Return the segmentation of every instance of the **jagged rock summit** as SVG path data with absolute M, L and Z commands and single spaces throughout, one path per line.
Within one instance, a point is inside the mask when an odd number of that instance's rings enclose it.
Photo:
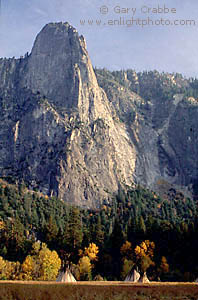
M 109 72 L 105 70 L 93 70 L 87 51 L 85 40 L 70 24 L 61 22 L 47 24 L 38 35 L 33 46 L 32 52 L 19 59 L 0 59 L 0 177 L 12 177 L 19 181 L 24 181 L 30 189 L 36 189 L 47 195 L 55 195 L 65 201 L 81 206 L 93 208 L 99 207 L 103 201 L 110 201 L 112 194 L 117 193 L 120 187 L 130 187 L 135 183 L 139 183 L 160 192 L 173 187 L 179 187 L 187 193 L 192 194 L 192 188 L 198 177 L 197 170 L 198 160 L 197 135 L 198 121 L 197 117 L 198 109 L 197 100 L 186 96 L 189 89 L 196 91 L 196 84 L 183 78 L 179 75 L 161 74 L 155 71 L 138 74 L 132 70 L 116 72 Z
M 1 61 L 0 65 L 1 125 L 0 170 L 0 177 L 12 176 L 27 183 L 30 188 L 35 188 L 46 194 L 55 195 L 66 201 L 82 206 L 91 207 L 97 207 L 104 199 L 108 199 L 112 193 L 117 191 L 121 181 L 130 186 L 133 182 L 133 173 L 135 166 L 135 151 L 124 125 L 114 121 L 112 114 L 113 110 L 103 90 L 99 87 L 87 52 L 84 38 L 79 36 L 75 29 L 67 23 L 50 23 L 44 27 L 37 37 L 30 55 L 18 60 L 10 59 Z
M 62 109 L 71 108 L 78 105 L 78 89 L 80 84 L 85 83 L 89 86 L 93 82 L 95 78 L 88 55 L 84 38 L 78 35 L 77 31 L 67 23 L 61 23 L 51 23 L 45 26 L 38 35 L 36 39 L 30 56 L 28 60 L 26 71 L 23 81 L 23 85 L 32 91 L 35 92 L 39 91 L 42 95 L 44 95 L 56 105 L 64 108 Z

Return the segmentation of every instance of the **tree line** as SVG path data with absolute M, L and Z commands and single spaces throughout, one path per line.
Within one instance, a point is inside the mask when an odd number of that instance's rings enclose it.
M 111 204 L 105 202 L 99 210 L 88 210 L 70 206 L 53 197 L 49 197 L 38 192 L 30 191 L 22 184 L 14 185 L 0 179 L 0 267 L 4 265 L 4 269 L 9 268 L 14 269 L 12 277 L 21 278 L 45 279 L 54 278 L 57 270 L 69 265 L 78 280 L 90 280 L 98 277 L 109 280 L 123 280 L 132 267 L 138 266 L 142 273 L 146 270 L 151 280 L 186 281 L 193 280 L 198 276 L 197 259 L 198 241 L 197 206 L 195 202 L 176 191 L 169 194 L 169 198 L 163 199 L 151 191 L 139 186 L 127 191 L 120 190 L 118 194 L 112 198 Z M 49 272 L 45 273 L 42 258 L 48 261 L 47 265 L 50 266 L 49 261 L 54 261 L 56 266 L 55 272 L 50 273 L 51 277 L 47 277 Z M 29 267 L 31 271 L 24 273 Z M 37 250 L 34 249 L 36 244 Z

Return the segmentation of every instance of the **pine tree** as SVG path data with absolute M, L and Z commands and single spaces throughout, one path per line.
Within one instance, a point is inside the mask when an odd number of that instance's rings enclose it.
M 47 223 L 46 223 L 44 231 L 45 235 L 45 240 L 48 246 L 51 248 L 52 247 L 53 249 L 56 244 L 55 241 L 57 240 L 58 230 L 57 224 L 56 223 L 52 216 L 50 216 L 50 217 Z
M 82 243 L 83 237 L 82 224 L 80 212 L 78 208 L 74 207 L 72 207 L 70 213 L 70 215 L 68 225 L 67 244 L 69 252 L 73 252 L 75 254 L 73 254 L 74 256 L 77 255 L 78 251 L 78 249 L 80 249 Z
M 101 248 L 105 247 L 104 246 L 104 232 L 102 227 L 100 215 L 99 217 L 98 215 L 97 222 L 95 230 L 95 241 L 97 245 Z

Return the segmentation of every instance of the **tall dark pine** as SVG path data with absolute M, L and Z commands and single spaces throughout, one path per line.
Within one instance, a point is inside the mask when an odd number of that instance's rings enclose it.
M 72 207 L 70 212 L 68 228 L 68 246 L 71 252 L 77 253 L 77 251 L 81 246 L 81 245 L 83 238 L 82 223 L 80 211 L 78 208 L 74 207 Z
M 125 240 L 125 239 L 120 222 L 118 219 L 116 219 L 111 237 L 110 236 L 111 253 L 113 260 L 113 274 L 115 274 L 115 278 L 118 279 L 120 275 L 122 262 L 121 263 L 121 258 L 120 249 L 123 244 Z

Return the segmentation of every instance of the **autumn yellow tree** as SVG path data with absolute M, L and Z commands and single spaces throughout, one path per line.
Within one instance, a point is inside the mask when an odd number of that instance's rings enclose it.
M 85 247 L 84 254 L 84 256 L 88 256 L 91 262 L 92 261 L 97 261 L 98 259 L 97 254 L 98 256 L 99 249 L 95 243 L 90 243 L 88 248 Z
M 19 279 L 20 269 L 20 263 L 18 262 L 12 262 L 5 260 L 1 257 L 0 258 L 0 280 L 15 280 Z
M 138 259 L 144 256 L 149 256 L 147 257 L 153 258 L 154 254 L 155 245 L 154 242 L 148 241 L 150 240 L 146 240 L 143 242 L 138 246 L 136 246 L 135 251 L 136 256 Z
M 61 266 L 61 261 L 56 251 L 52 251 L 48 249 L 46 244 L 44 243 L 37 242 L 33 244 L 32 257 L 31 255 L 27 256 L 25 260 L 22 265 L 21 269 L 22 271 L 20 275 L 20 278 L 24 280 L 55 280 L 58 274 L 58 272 Z
M 134 251 L 136 256 L 136 262 L 140 269 L 143 274 L 150 266 L 154 266 L 154 261 L 153 261 L 155 245 L 154 242 L 148 241 L 150 240 L 146 240 L 136 247 Z
M 18 262 L 14 262 L 6 261 L 6 278 L 9 280 L 18 280 L 20 276 L 21 264 Z
M 33 257 L 33 256 L 28 255 L 23 263 L 21 267 L 21 271 L 20 278 L 22 280 L 33 280 L 35 277 L 35 265 L 36 267 L 35 261 Z
M 4 229 L 5 229 L 5 225 L 4 221 L 0 218 L 0 231 Z
M 6 261 L 2 258 L 4 257 L 0 257 L 0 280 L 7 279 L 6 276 Z
M 56 251 L 51 251 L 45 246 L 40 250 L 38 258 L 39 259 L 40 267 L 40 275 L 39 280 L 56 280 L 58 273 L 59 270 L 61 266 L 61 261 Z
M 81 258 L 79 259 L 78 266 L 81 280 L 90 280 L 92 275 L 91 273 L 93 268 L 94 268 L 94 261 L 95 263 L 98 259 L 98 254 L 99 250 L 98 246 L 94 243 L 90 243 L 88 247 L 85 247 L 84 252 L 83 250 L 79 250 L 79 255 Z
M 91 280 L 92 274 L 91 275 L 92 267 L 90 260 L 88 256 L 84 256 L 80 258 L 78 265 L 80 276 L 80 280 L 85 280 L 83 281 Z

